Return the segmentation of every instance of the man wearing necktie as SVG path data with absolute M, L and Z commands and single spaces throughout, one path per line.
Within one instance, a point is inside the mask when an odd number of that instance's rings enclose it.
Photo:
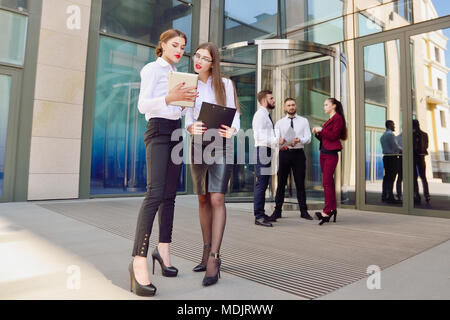
M 284 108 L 287 114 L 284 118 L 278 120 L 275 126 L 275 131 L 282 144 L 279 154 L 278 179 L 278 183 L 275 200 L 276 204 L 273 214 L 269 217 L 268 221 L 276 222 L 277 218 L 281 218 L 282 206 L 284 202 L 285 194 L 285 189 L 288 177 L 292 169 L 297 192 L 297 198 L 300 209 L 300 217 L 309 220 L 314 220 L 307 211 L 305 185 L 306 158 L 304 151 L 304 145 L 311 142 L 311 132 L 308 120 L 296 114 L 297 107 L 294 98 L 286 98 L 284 104 Z M 294 136 L 292 132 L 296 132 Z

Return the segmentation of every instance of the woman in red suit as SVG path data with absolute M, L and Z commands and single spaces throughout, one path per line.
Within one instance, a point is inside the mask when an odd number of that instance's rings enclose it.
M 329 114 L 329 120 L 321 127 L 315 127 L 311 130 L 320 141 L 320 162 L 322 173 L 322 180 L 325 196 L 325 206 L 322 212 L 316 212 L 316 215 L 320 221 L 319 225 L 321 225 L 325 222 L 329 222 L 330 218 L 334 216 L 334 222 L 336 222 L 337 211 L 336 208 L 337 205 L 336 200 L 334 174 L 338 161 L 338 153 L 342 148 L 341 140 L 346 140 L 347 136 L 347 131 L 345 119 L 341 102 L 333 98 L 327 98 L 324 103 L 324 112 Z

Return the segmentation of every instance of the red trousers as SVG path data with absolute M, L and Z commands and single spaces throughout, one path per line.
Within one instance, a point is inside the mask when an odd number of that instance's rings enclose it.
M 338 161 L 338 155 L 332 154 L 328 154 L 320 153 L 320 162 L 322 174 L 322 184 L 324 189 L 325 199 L 325 206 L 323 210 L 324 213 L 329 214 L 332 210 L 336 210 L 337 205 L 336 202 L 335 183 L 334 178 L 334 174 Z

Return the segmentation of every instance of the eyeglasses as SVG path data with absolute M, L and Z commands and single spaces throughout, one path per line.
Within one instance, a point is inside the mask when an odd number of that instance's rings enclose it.
M 194 61 L 195 59 L 200 60 L 201 60 L 206 63 L 209 63 L 214 62 L 212 60 L 206 57 L 201 57 L 200 54 L 196 53 L 193 57 Z

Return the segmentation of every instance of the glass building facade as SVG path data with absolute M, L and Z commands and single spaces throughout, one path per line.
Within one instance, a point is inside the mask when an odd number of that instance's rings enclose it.
M 283 117 L 282 103 L 286 97 L 296 98 L 298 114 L 307 117 L 311 126 L 322 125 L 327 118 L 323 111 L 323 101 L 330 96 L 338 97 L 344 104 L 349 136 L 345 142 L 336 174 L 340 204 L 362 209 L 423 214 L 438 212 L 442 217 L 450 202 L 450 147 L 448 82 L 450 54 L 448 49 L 450 6 L 446 0 L 128 0 L 92 0 L 90 10 L 85 76 L 81 131 L 81 153 L 78 171 L 69 172 L 78 175 L 79 198 L 143 195 L 146 185 L 146 168 L 143 138 L 146 121 L 136 108 L 140 85 L 140 71 L 145 64 L 155 60 L 154 50 L 161 32 L 169 28 L 181 29 L 189 38 L 184 57 L 177 67 L 179 71 L 192 72 L 191 56 L 199 42 L 212 41 L 222 48 L 222 71 L 234 81 L 241 106 L 241 133 L 247 143 L 244 150 L 236 150 L 235 158 L 244 157 L 245 163 L 235 164 L 226 198 L 246 202 L 253 196 L 254 168 L 252 162 L 253 137 L 249 132 L 254 114 L 257 109 L 256 94 L 259 89 L 272 88 L 278 107 L 273 114 L 274 121 Z M 12 197 L 5 190 L 17 189 L 11 169 L 19 156 L 7 145 L 15 143 L 14 137 L 22 120 L 19 116 L 21 102 L 19 98 L 27 63 L 31 2 L 26 0 L 0 0 L 0 139 L 0 201 L 11 201 Z M 393 191 L 396 202 L 387 202 L 382 197 L 386 182 L 385 154 L 381 144 L 387 119 L 394 121 L 396 142 L 401 148 L 393 155 L 397 160 Z M 319 207 L 323 201 L 318 143 L 314 138 L 306 147 L 307 161 L 306 185 L 309 203 Z M 190 168 L 185 163 L 178 185 L 179 193 L 191 195 Z M 289 181 L 286 193 L 287 201 L 292 200 L 296 187 Z M 25 194 L 31 189 L 24 178 L 17 182 Z M 277 185 L 274 181 L 267 196 L 271 198 Z M 22 150 L 17 154 L 29 156 L 29 150 Z
M 146 189 L 146 161 L 143 137 L 147 122 L 137 109 L 137 105 L 140 87 L 140 70 L 148 63 L 156 59 L 154 49 L 158 42 L 160 33 L 169 28 L 175 28 L 184 32 L 190 40 L 192 17 L 192 5 L 183 1 L 102 1 L 97 64 L 91 167 L 90 195 L 107 194 L 111 195 L 137 193 L 143 193 Z M 186 47 L 186 55 L 177 66 L 178 71 L 189 72 L 189 58 L 191 46 L 189 42 Z M 183 166 L 182 174 L 179 182 L 178 191 L 182 192 L 186 191 L 185 180 L 187 167 Z

